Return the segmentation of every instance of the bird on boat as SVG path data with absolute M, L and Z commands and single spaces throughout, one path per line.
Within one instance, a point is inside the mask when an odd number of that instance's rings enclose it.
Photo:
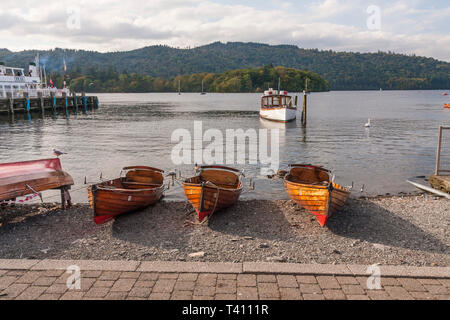
M 366 122 L 365 127 L 367 128 L 371 127 L 371 122 L 369 117 L 367 124 Z
M 53 154 L 59 158 L 59 156 L 64 155 L 62 154 L 67 154 L 67 153 L 59 151 L 55 149 L 53 149 Z

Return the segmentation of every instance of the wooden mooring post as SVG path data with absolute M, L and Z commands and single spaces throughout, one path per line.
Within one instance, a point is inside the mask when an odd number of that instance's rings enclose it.
M 450 127 L 439 126 L 439 131 L 438 142 L 436 154 L 436 162 L 435 173 L 429 177 L 429 183 L 433 188 L 447 192 L 450 192 L 450 169 L 440 169 L 441 161 L 441 154 L 443 135 L 443 130 L 450 130 Z
M 302 111 L 302 115 L 301 119 L 302 125 L 306 125 L 307 123 L 307 94 L 305 90 L 303 92 L 303 102 Z

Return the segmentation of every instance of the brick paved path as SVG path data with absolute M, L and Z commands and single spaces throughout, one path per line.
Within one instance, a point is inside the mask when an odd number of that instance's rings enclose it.
M 438 278 L 425 277 L 381 277 L 382 290 L 367 290 L 367 276 L 345 275 L 315 275 L 263 273 L 252 273 L 164 272 L 93 270 L 81 271 L 81 290 L 69 290 L 66 285 L 67 279 L 70 275 L 65 269 L 55 270 L 45 270 L 21 269 L 17 267 L 13 269 L 3 268 L 0 262 L 0 299 L 124 299 L 203 300 L 214 299 L 218 300 L 277 299 L 287 300 L 334 299 L 443 299 L 448 300 L 450 296 L 450 277 L 443 276 Z

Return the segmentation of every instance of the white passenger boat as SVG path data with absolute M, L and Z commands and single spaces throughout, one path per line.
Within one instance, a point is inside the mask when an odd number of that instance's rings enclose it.
M 288 122 L 296 119 L 297 107 L 293 102 L 291 96 L 289 96 L 287 91 L 270 89 L 265 91 L 261 99 L 260 117 L 268 120 L 282 122 Z
M 45 69 L 40 68 L 39 61 L 39 57 L 36 57 L 35 62 L 30 62 L 27 73 L 23 68 L 8 67 L 2 62 L 0 62 L 0 98 L 6 98 L 10 93 L 13 98 L 20 98 L 24 96 L 24 93 L 28 93 L 28 97 L 37 97 L 40 92 L 43 97 L 48 97 L 52 94 L 57 97 L 63 95 L 63 93 L 70 94 L 70 90 L 67 88 L 59 89 L 53 86 L 54 85 L 48 86 L 46 83 Z M 44 83 L 42 80 L 44 78 Z

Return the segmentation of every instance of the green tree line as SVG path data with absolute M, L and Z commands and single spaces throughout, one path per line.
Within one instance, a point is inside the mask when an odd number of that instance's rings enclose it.
M 277 89 L 280 82 L 280 88 L 292 92 L 303 91 L 308 80 L 308 91 L 329 91 L 329 86 L 328 82 L 315 73 L 296 69 L 270 65 L 263 66 L 265 67 L 233 70 L 222 73 L 202 73 L 187 75 L 182 75 L 171 78 L 157 78 L 147 75 L 140 75 L 136 73 L 119 73 L 111 68 L 104 70 L 100 68 L 89 67 L 84 74 L 80 67 L 69 72 L 70 77 L 67 81 L 69 88 L 77 92 L 136 92 L 176 92 L 180 83 L 182 92 L 201 92 L 203 86 L 205 92 L 235 93 L 242 92 L 261 92 L 270 87 Z M 63 86 L 64 77 L 60 74 L 51 72 L 50 77 L 58 88 Z

